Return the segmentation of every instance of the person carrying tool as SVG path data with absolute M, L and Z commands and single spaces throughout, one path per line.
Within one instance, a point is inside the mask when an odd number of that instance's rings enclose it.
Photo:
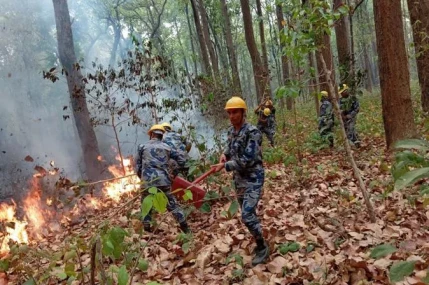
M 185 158 L 185 162 L 187 162 L 189 158 L 188 153 L 191 147 L 191 144 L 187 142 L 185 138 L 184 138 L 174 131 L 172 127 L 167 121 L 161 124 L 164 128 L 166 132 L 164 134 L 163 138 L 163 142 L 170 146 L 173 149 L 177 151 L 182 153 Z M 184 167 L 180 168 L 175 160 L 171 159 L 169 162 L 169 172 L 172 179 L 176 176 L 181 172 L 186 177 L 188 172 L 188 168 Z
M 255 114 L 258 116 L 258 120 L 257 127 L 260 131 L 266 135 L 270 143 L 271 147 L 274 147 L 274 138 L 276 130 L 275 111 L 276 110 L 269 96 L 267 96 L 263 103 L 258 106 L 255 110 Z
M 176 199 L 171 192 L 171 180 L 167 170 L 169 160 L 172 159 L 176 161 L 179 167 L 183 167 L 185 164 L 185 159 L 182 153 L 177 151 L 166 144 L 162 140 L 165 130 L 163 126 L 155 123 L 148 132 L 150 139 L 147 143 L 139 145 L 136 162 L 136 172 L 139 178 L 144 182 L 143 186 L 146 188 L 155 187 L 164 192 L 168 200 L 167 206 L 167 210 L 171 212 L 179 224 L 182 231 L 186 233 L 190 232 L 183 209 L 178 204 Z M 143 219 L 144 231 L 151 232 L 152 213 L 150 211 Z M 142 203 L 148 192 L 144 191 L 142 195 Z
M 228 138 L 226 147 L 223 154 L 221 155 L 219 163 L 211 166 L 217 172 L 224 168 L 228 172 L 232 171 L 238 200 L 241 207 L 242 220 L 256 241 L 255 255 L 252 261 L 252 266 L 265 262 L 269 255 L 269 248 L 263 237 L 262 228 L 256 213 L 256 208 L 261 195 L 264 182 L 264 171 L 261 148 L 262 142 L 262 134 L 256 127 L 246 122 L 246 116 L 247 106 L 243 99 L 239 97 L 233 97 L 226 102 L 225 110 L 227 111 L 232 126 L 228 130 Z
M 339 93 L 341 96 L 339 103 L 340 107 L 341 115 L 344 122 L 344 125 L 348 140 L 353 143 L 353 145 L 359 148 L 360 146 L 360 141 L 355 127 L 356 123 L 357 115 L 359 112 L 360 105 L 356 96 L 350 96 L 348 86 L 345 84 L 343 84 L 341 89 L 339 86 Z
M 321 91 L 321 100 L 319 116 L 318 121 L 318 126 L 319 132 L 321 137 L 324 142 L 329 142 L 329 146 L 332 148 L 334 144 L 333 130 L 334 122 L 334 116 L 332 103 L 330 101 L 327 91 Z

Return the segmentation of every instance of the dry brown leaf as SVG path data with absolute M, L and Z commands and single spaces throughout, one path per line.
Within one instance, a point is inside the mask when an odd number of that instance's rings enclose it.
M 271 262 L 267 264 L 267 269 L 272 273 L 282 273 L 284 267 L 292 268 L 292 265 L 288 263 L 288 262 L 285 258 L 281 256 L 276 256 Z

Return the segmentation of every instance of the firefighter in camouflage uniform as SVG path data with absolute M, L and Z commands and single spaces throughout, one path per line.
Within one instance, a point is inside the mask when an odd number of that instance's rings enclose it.
M 185 158 L 186 163 L 189 158 L 188 153 L 192 145 L 186 141 L 183 137 L 173 130 L 172 126 L 169 123 L 165 122 L 161 124 L 164 128 L 166 132 L 164 134 L 163 138 L 163 142 L 170 146 L 171 148 L 176 150 L 176 151 L 182 153 Z M 187 176 L 188 168 L 184 167 L 180 167 L 174 159 L 170 159 L 169 164 L 169 172 L 172 179 L 180 172 L 186 177 Z
M 264 182 L 264 171 L 261 148 L 262 142 L 262 134 L 256 127 L 246 122 L 245 117 L 247 109 L 246 103 L 239 97 L 232 97 L 226 104 L 225 109 L 227 112 L 232 126 L 228 130 L 228 138 L 226 147 L 220 159 L 219 164 L 211 166 L 219 171 L 225 168 L 228 172 L 232 171 L 238 200 L 241 207 L 242 220 L 256 241 L 255 255 L 252 261 L 252 265 L 256 265 L 265 262 L 269 255 L 269 248 L 263 237 L 262 228 L 256 213 L 256 207 L 261 196 Z
M 136 162 L 136 173 L 143 182 L 143 187 L 148 188 L 155 187 L 164 192 L 168 200 L 167 208 L 173 215 L 179 224 L 182 231 L 187 233 L 190 232 L 186 221 L 184 212 L 178 204 L 170 189 L 172 184 L 170 176 L 168 172 L 168 165 L 170 158 L 176 161 L 179 167 L 183 167 L 185 163 L 185 159 L 182 153 L 177 151 L 166 144 L 162 140 L 165 130 L 162 125 L 153 125 L 148 132 L 150 139 L 147 143 L 138 146 L 138 152 Z M 151 232 L 151 227 L 152 217 L 151 212 L 143 218 L 143 223 L 145 231 Z M 142 202 L 148 194 L 148 191 L 144 191 L 142 197 Z
M 339 92 L 341 96 L 339 103 L 341 112 L 341 115 L 344 122 L 345 131 L 347 135 L 348 140 L 353 143 L 356 147 L 360 147 L 360 141 L 355 127 L 356 123 L 357 115 L 359 112 L 360 105 L 356 96 L 350 96 L 347 84 L 343 84 L 341 89 L 339 87 Z
M 255 113 L 258 117 L 257 127 L 262 133 L 266 135 L 270 143 L 271 147 L 274 147 L 274 138 L 276 130 L 275 112 L 276 110 L 270 97 L 267 96 L 266 100 L 260 105 L 255 109 Z
M 334 144 L 333 128 L 334 124 L 334 116 L 332 103 L 330 101 L 327 91 L 321 91 L 321 100 L 319 116 L 318 121 L 318 127 L 320 135 L 324 142 L 328 142 L 330 147 L 332 148 Z

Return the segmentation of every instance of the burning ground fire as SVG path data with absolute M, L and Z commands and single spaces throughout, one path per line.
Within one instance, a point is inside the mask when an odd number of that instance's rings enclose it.
M 25 213 L 22 218 L 18 218 L 16 202 L 12 200 L 12 204 L 4 203 L 0 204 L 0 257 L 7 255 L 10 249 L 9 244 L 10 241 L 27 244 L 32 240 L 43 238 L 43 230 L 50 220 L 58 218 L 64 222 L 65 214 L 62 218 L 57 216 L 53 207 L 55 203 L 53 197 L 48 197 L 44 202 L 42 196 L 42 189 L 40 181 L 41 177 L 48 175 L 55 175 L 57 172 L 48 172 L 43 170 L 42 176 L 39 166 L 38 172 L 30 181 L 28 195 L 23 201 L 23 213 Z M 88 197 L 83 205 L 87 209 L 98 209 L 106 205 L 107 199 L 118 203 L 125 193 L 126 194 L 135 191 L 139 188 L 140 179 L 134 173 L 131 159 L 123 159 L 124 168 L 120 166 L 122 160 L 118 154 L 115 159 L 120 162 L 119 165 L 112 165 L 108 167 L 109 172 L 115 177 L 126 177 L 121 179 L 109 181 L 103 183 L 103 196 L 108 199 Z M 78 202 L 70 212 L 73 215 L 79 215 L 83 203 Z

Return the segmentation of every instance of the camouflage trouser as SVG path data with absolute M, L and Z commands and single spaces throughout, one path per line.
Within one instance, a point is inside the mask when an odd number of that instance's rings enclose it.
M 333 146 L 334 141 L 333 132 L 333 123 L 329 122 L 327 124 L 323 123 L 319 123 L 319 132 L 321 137 L 323 141 L 328 142 L 330 146 Z
M 345 131 L 347 135 L 348 140 L 349 140 L 354 143 L 359 142 L 359 138 L 356 131 L 355 127 L 356 123 L 356 117 L 348 119 L 346 119 L 344 121 Z
M 167 206 L 167 210 L 172 213 L 178 223 L 181 224 L 185 222 L 186 220 L 185 215 L 183 209 L 179 206 L 175 197 L 170 191 L 170 187 L 165 186 L 161 186 L 156 188 L 164 192 L 168 200 Z M 152 209 L 143 219 L 143 224 L 150 224 L 152 221 Z M 150 194 L 146 191 L 144 191 L 142 195 L 141 201 L 143 202 L 144 198 Z
M 262 238 L 262 228 L 259 220 L 256 214 L 256 209 L 257 205 L 262 193 L 263 184 L 253 184 L 249 183 L 246 187 L 236 187 L 237 199 L 241 207 L 242 220 L 248 229 L 255 239 Z
M 258 124 L 257 127 L 261 132 L 262 133 L 266 135 L 271 145 L 274 146 L 274 141 L 275 129 L 276 131 L 275 125 L 270 125 L 272 126 L 266 125 Z

